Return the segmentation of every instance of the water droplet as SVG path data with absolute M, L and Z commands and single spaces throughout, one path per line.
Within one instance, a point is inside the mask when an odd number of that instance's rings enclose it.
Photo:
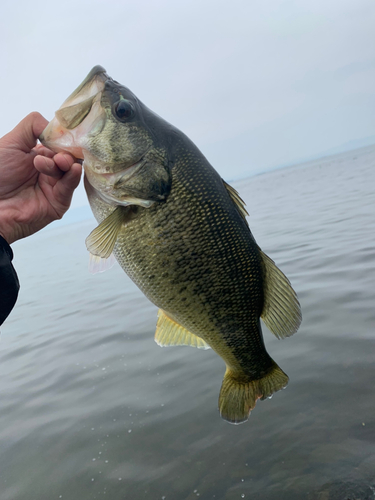
M 99 452 L 99 455 L 103 454 L 101 453 L 103 452 Z
M 132 431 L 132 429 L 130 429 L 129 428 L 128 433 L 131 433 Z
M 119 479 L 120 482 L 122 479 L 121 477 L 117 479 Z
M 106 370 L 105 366 L 103 369 L 102 367 L 102 371 L 105 371 Z
M 197 490 L 196 489 L 192 492 L 197 493 Z
M 93 431 L 96 429 L 94 427 L 90 429 Z
M 106 460 L 105 459 L 105 463 L 108 463 L 110 461 Z
M 92 461 L 96 461 L 96 458 L 93 458 Z
M 162 404 L 161 403 L 161 407 L 164 407 L 166 405 Z
M 241 479 L 242 482 L 244 482 L 244 479 Z
M 92 478 L 91 480 L 93 483 L 94 479 L 94 478 Z
M 245 494 L 241 494 L 241 498 L 245 498 Z

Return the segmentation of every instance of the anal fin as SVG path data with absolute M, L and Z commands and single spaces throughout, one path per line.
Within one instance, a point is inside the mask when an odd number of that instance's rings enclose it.
M 196 347 L 202 349 L 209 349 L 210 347 L 204 340 L 190 332 L 168 316 L 163 310 L 159 309 L 158 314 L 158 318 L 155 335 L 155 341 L 160 347 L 169 346 L 174 346 L 183 345 Z

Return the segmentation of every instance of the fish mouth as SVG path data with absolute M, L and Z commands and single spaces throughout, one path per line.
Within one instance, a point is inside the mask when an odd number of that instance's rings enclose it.
M 50 122 L 39 137 L 40 142 L 54 152 L 66 152 L 72 154 L 77 160 L 83 160 L 83 165 L 87 182 L 103 200 L 112 205 L 125 205 L 136 204 L 148 207 L 154 202 L 146 200 L 140 200 L 126 194 L 126 182 L 141 169 L 146 163 L 145 157 L 150 148 L 145 151 L 140 158 L 130 165 L 119 165 L 120 171 L 116 167 L 117 172 L 108 172 L 109 168 L 101 159 L 94 156 L 90 151 L 89 142 L 92 138 L 101 133 L 106 123 L 107 117 L 105 108 L 102 104 L 102 99 L 106 86 L 110 82 L 117 84 L 106 72 L 102 66 L 95 66 L 83 81 L 65 101 L 55 113 L 55 117 Z
M 101 82 L 103 86 L 107 80 L 111 79 L 106 72 L 106 70 L 102 66 L 98 65 L 92 69 L 83 81 L 69 96 L 64 102 L 60 108 L 73 105 L 82 101 L 83 96 L 89 97 L 95 94 L 95 89 L 98 84 L 100 88 L 101 86 L 99 82 Z
M 100 100 L 101 94 L 104 88 L 105 84 L 110 78 L 107 74 L 105 69 L 99 65 L 94 67 L 83 81 L 64 102 L 60 108 L 56 111 L 55 116 L 63 127 L 70 130 L 76 128 L 84 119 L 90 111 L 94 102 Z
M 102 93 L 106 82 L 111 79 L 107 74 L 105 69 L 100 66 L 95 66 L 80 85 L 76 89 L 64 102 L 56 112 L 54 117 L 47 126 L 39 137 L 41 143 L 55 152 L 67 152 L 72 154 L 78 159 L 84 159 L 83 153 L 84 139 L 87 134 L 91 135 L 99 133 L 103 129 L 105 122 L 105 113 L 100 105 Z M 85 119 L 90 113 L 90 120 Z

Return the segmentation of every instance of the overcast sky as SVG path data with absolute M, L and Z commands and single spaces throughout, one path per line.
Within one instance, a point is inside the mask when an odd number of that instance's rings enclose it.
M 297 1 L 259 0 L 193 0 L 189 1 L 173 0 L 69 0 L 59 1 L 2 0 L 0 14 L 0 104 L 0 136 L 4 135 L 28 113 L 37 109 L 49 120 L 65 99 L 78 85 L 94 65 L 99 64 L 105 67 L 109 75 L 131 89 L 146 105 L 187 134 L 198 146 L 223 177 L 228 180 L 247 176 L 272 168 L 315 156 L 352 141 L 375 142 L 375 0 L 301 0 Z M 83 191 L 79 188 L 73 206 L 87 203 Z

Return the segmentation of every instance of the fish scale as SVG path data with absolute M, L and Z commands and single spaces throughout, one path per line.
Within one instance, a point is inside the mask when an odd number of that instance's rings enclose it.
M 239 365 L 243 371 L 253 377 L 259 378 L 273 364 L 265 350 L 259 329 L 259 318 L 262 306 L 262 280 L 259 251 L 246 224 L 240 216 L 216 172 L 200 159 L 194 159 L 182 146 L 175 152 L 178 159 L 173 168 L 171 194 L 165 202 L 140 211 L 139 216 L 121 229 L 115 248 L 116 258 L 125 271 L 152 302 L 175 318 L 184 327 L 210 344 L 215 351 L 225 354 L 222 339 L 230 348 L 224 360 L 235 356 L 236 364 L 228 362 L 233 370 Z M 181 285 L 187 288 L 181 297 Z M 156 278 L 149 280 L 151 271 Z M 148 252 L 151 245 L 155 251 Z M 216 342 L 218 334 L 222 337 Z
M 252 235 L 246 220 L 247 211 L 237 192 L 223 181 L 196 146 L 181 132 L 144 106 L 130 90 L 111 79 L 102 67 L 95 67 L 81 85 L 64 103 L 41 136 L 41 142 L 55 151 L 66 151 L 82 158 L 85 171 L 85 185 L 91 208 L 100 225 L 87 237 L 86 244 L 96 260 L 108 259 L 112 251 L 122 268 L 150 300 L 159 307 L 155 339 L 159 345 L 189 345 L 201 348 L 211 347 L 225 362 L 226 369 L 219 397 L 220 415 L 229 422 L 237 424 L 246 421 L 257 400 L 266 398 L 287 385 L 288 378 L 267 353 L 262 336 L 260 317 L 279 339 L 297 332 L 301 319 L 300 308 L 297 297 L 288 280 L 269 257 L 262 252 Z

